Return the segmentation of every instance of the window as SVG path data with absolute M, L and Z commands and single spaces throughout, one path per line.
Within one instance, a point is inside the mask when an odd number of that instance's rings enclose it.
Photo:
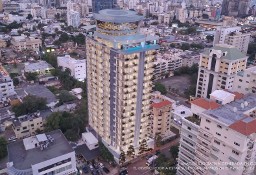
M 187 127 L 189 131 L 190 129 L 191 131 L 191 127 Z
M 211 123 L 211 121 L 207 119 L 206 118 L 206 122 Z
M 210 130 L 210 128 L 206 127 L 205 128 L 205 129 Z
M 239 152 L 238 152 L 234 150 L 232 150 L 232 154 L 233 153 L 237 155 L 239 155 Z
M 220 144 L 220 142 L 216 140 L 214 140 L 214 143 L 218 144 L 219 146 Z
M 215 133 L 219 136 L 221 136 L 221 134 L 217 132 Z
M 218 128 L 222 129 L 222 126 L 221 125 L 217 125 Z
M 240 144 L 236 142 L 234 142 L 235 145 L 240 146 Z
M 190 135 L 187 136 L 190 138 L 192 138 L 192 136 Z

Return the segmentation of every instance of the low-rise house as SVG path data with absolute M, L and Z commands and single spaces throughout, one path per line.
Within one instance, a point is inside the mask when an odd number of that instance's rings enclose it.
M 41 75 L 50 74 L 52 69 L 55 69 L 52 66 L 45 61 L 40 60 L 40 61 L 33 63 L 25 63 L 25 67 L 24 72 L 36 73 L 41 74 Z

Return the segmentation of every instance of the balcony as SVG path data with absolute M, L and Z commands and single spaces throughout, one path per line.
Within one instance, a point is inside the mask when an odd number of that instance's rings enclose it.
M 191 117 L 186 117 L 186 119 L 195 124 L 199 126 L 201 121 L 202 120 L 198 117 L 194 116 L 189 116 Z

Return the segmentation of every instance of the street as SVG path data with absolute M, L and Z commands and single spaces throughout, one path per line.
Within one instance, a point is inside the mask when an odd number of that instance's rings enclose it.
M 135 159 L 133 163 L 129 164 L 127 167 L 129 175 L 153 175 L 153 171 L 152 173 L 150 169 L 146 164 L 146 158 L 144 158 L 145 156 L 144 157 L 140 157 Z M 179 142 L 179 138 L 176 138 L 176 139 L 166 144 L 161 146 L 161 147 L 156 148 L 152 151 L 151 152 L 152 154 L 155 153 L 156 150 L 161 150 L 159 151 L 167 156 L 169 155 L 169 149 L 170 147 L 178 144 Z M 149 152 L 148 154 L 150 154 Z

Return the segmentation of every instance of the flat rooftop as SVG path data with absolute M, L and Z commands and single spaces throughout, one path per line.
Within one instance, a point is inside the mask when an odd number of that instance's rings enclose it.
M 226 125 L 230 125 L 239 120 L 243 119 L 245 116 L 245 114 L 244 113 L 251 109 L 256 108 L 256 94 L 247 94 L 242 98 L 238 100 L 236 100 L 230 103 L 224 105 L 216 109 L 210 110 L 208 110 L 202 113 L 209 115 L 209 116 L 218 120 L 226 124 Z M 247 102 L 247 106 L 246 104 Z
M 56 157 L 61 156 L 68 153 L 73 152 L 73 151 L 72 147 L 71 147 L 63 134 L 60 130 L 56 130 L 45 134 L 50 135 L 54 140 L 54 142 L 49 145 L 46 149 L 42 150 L 38 147 L 33 149 L 25 150 L 25 147 L 22 139 L 8 144 L 8 158 L 9 162 L 13 162 L 13 166 L 17 169 L 22 170 L 30 169 L 32 164 L 33 165 L 38 164 L 38 163 L 49 160 Z
M 47 103 L 56 102 L 57 100 L 55 96 L 49 89 L 42 85 L 31 85 L 33 86 L 28 86 L 24 89 L 25 93 L 39 97 L 44 98 L 46 98 L 47 102 Z

